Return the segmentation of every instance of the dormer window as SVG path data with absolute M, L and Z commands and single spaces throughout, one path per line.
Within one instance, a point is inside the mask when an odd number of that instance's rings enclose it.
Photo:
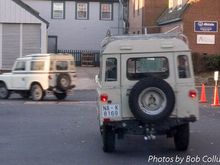
M 169 0 L 169 7 L 168 5 L 169 9 L 169 13 L 171 13 L 173 11 L 174 7 L 174 1 L 173 0 Z
M 182 0 L 178 0 L 177 3 L 177 10 L 181 10 L 183 5 L 183 1 Z

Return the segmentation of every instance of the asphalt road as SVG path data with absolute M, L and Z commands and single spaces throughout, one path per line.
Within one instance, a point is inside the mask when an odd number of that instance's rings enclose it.
M 111 154 L 107 154 L 102 151 L 102 142 L 98 127 L 98 123 L 96 115 L 96 105 L 95 101 L 96 93 L 94 90 L 78 90 L 65 101 L 58 101 L 52 96 L 47 96 L 45 100 L 40 102 L 34 102 L 30 100 L 24 100 L 15 95 L 10 100 L 0 100 L 0 165 L 104 165 L 120 165 L 171 164 L 184 164 L 191 165 L 193 161 L 198 165 L 205 164 L 219 164 L 212 157 L 216 155 L 220 160 L 220 132 L 219 128 L 220 122 L 220 107 L 212 107 L 209 103 L 205 104 L 200 104 L 200 119 L 198 122 L 191 124 L 191 129 L 190 146 L 187 152 L 177 152 L 174 148 L 173 139 L 168 139 L 162 136 L 153 141 L 144 141 L 143 136 L 126 136 L 124 140 L 118 140 L 116 145 L 117 151 Z M 178 158 L 184 159 L 182 163 L 170 163 Z M 203 162 L 205 161 L 213 161 L 211 162 Z

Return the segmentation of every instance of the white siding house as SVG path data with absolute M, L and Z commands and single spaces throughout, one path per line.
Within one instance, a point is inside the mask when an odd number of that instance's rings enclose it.
M 21 1 L 19 0 L 0 0 L 0 70 L 10 70 L 16 58 L 25 55 L 32 53 L 47 53 L 47 30 L 48 22 L 41 18 L 36 11 L 32 9 Z
M 110 29 L 113 34 L 122 34 L 122 30 L 123 22 L 120 16 L 122 10 L 120 4 L 118 0 L 82 0 L 78 1 L 74 0 L 58 0 L 60 1 L 52 0 L 22 0 L 26 3 L 39 12 L 41 17 L 45 18 L 50 24 L 48 29 L 49 43 L 49 52 L 55 50 L 99 50 L 102 39 L 106 36 L 106 32 Z

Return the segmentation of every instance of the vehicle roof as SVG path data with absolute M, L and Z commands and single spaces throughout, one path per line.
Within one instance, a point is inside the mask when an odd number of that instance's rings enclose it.
M 50 53 L 52 54 L 33 54 L 27 55 L 23 57 L 17 58 L 17 60 L 29 60 L 33 59 L 37 60 L 44 59 L 44 60 L 46 59 L 50 60 L 48 59 L 56 59 L 63 60 L 67 60 L 71 59 L 72 60 L 74 59 L 73 55 L 69 54 L 64 54 L 60 53 L 56 54 Z
M 113 36 L 105 38 L 102 43 L 102 54 L 116 54 L 118 53 L 123 54 L 130 53 L 128 54 L 135 53 L 143 53 L 158 52 L 162 52 L 183 51 L 189 51 L 188 42 L 187 38 L 183 35 L 179 34 L 155 34 L 151 35 L 146 35 L 126 36 Z

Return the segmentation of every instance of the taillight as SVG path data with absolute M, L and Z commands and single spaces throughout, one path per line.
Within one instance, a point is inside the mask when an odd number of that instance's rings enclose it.
M 108 100 L 108 95 L 106 94 L 101 94 L 100 97 L 101 102 L 107 102 Z
M 197 96 L 197 92 L 194 90 L 190 90 L 189 93 L 189 97 L 194 98 L 198 97 Z

